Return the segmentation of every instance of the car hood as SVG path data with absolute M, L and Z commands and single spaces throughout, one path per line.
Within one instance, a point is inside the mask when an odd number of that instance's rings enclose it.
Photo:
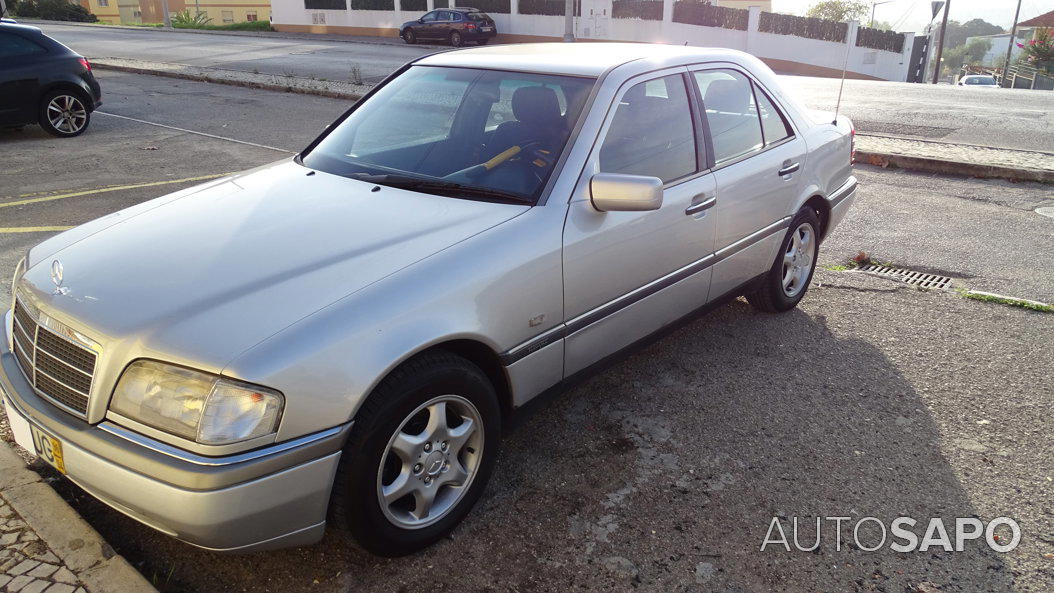
M 105 345 L 135 343 L 138 356 L 155 355 L 216 370 L 248 348 L 302 318 L 405 267 L 527 211 L 528 206 L 488 203 L 418 193 L 375 185 L 314 171 L 288 160 L 172 198 L 163 198 L 129 209 L 130 215 L 118 213 L 68 232 L 73 241 L 63 245 L 61 234 L 36 248 L 20 289 L 42 309 Z M 53 261 L 62 263 L 61 288 L 56 288 L 52 273 Z

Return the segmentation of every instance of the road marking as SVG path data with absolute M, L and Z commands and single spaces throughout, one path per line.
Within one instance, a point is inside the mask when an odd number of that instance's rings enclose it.
M 0 202 L 0 208 L 50 201 L 117 191 L 179 183 L 208 180 L 230 175 L 231 173 L 216 174 L 161 181 L 126 185 L 80 191 L 62 194 L 20 200 L 8 202 Z
M 53 232 L 66 231 L 75 227 L 69 226 L 42 226 L 40 227 L 0 227 L 0 234 L 19 233 L 46 232 Z
M 212 134 L 177 127 L 120 115 L 95 110 L 94 114 L 104 115 L 137 122 L 163 128 L 202 136 L 210 138 L 228 141 L 241 144 L 290 154 L 294 154 L 295 151 L 265 145 Z

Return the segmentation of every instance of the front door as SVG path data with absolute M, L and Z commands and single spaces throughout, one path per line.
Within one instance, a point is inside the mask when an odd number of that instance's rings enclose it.
M 710 298 L 717 298 L 739 288 L 745 283 L 768 270 L 774 261 L 776 248 L 786 234 L 785 228 L 801 190 L 800 171 L 805 165 L 806 146 L 772 99 L 758 83 L 739 70 L 726 69 L 699 69 L 691 73 L 704 108 L 713 150 L 717 188 L 715 211 L 720 222 L 717 233 L 716 250 L 718 262 L 714 266 Z
M 678 68 L 645 75 L 628 81 L 620 90 L 570 202 L 564 233 L 564 283 L 566 332 L 565 351 L 565 374 L 570 375 L 677 319 L 706 302 L 710 281 L 709 258 L 714 248 L 716 221 L 708 207 L 715 188 L 714 176 L 707 172 L 698 129 L 685 68 Z M 599 212 L 590 201 L 590 178 L 597 172 L 652 176 L 664 181 L 662 206 L 657 210 L 638 212 Z

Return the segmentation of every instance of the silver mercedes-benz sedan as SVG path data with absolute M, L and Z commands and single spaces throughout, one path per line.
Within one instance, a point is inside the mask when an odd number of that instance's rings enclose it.
M 763 312 L 787 311 L 804 298 L 822 241 L 844 215 L 854 196 L 852 125 L 845 117 L 807 112 L 782 90 L 768 66 L 742 52 L 691 47 L 614 43 L 509 45 L 439 53 L 408 64 L 359 101 L 296 157 L 149 201 L 64 232 L 32 248 L 14 273 L 13 306 L 5 315 L 0 389 L 16 440 L 110 506 L 162 532 L 207 549 L 244 552 L 319 541 L 327 524 L 379 555 L 406 555 L 451 532 L 480 498 L 498 454 L 503 424 L 516 407 L 686 315 L 742 295 Z

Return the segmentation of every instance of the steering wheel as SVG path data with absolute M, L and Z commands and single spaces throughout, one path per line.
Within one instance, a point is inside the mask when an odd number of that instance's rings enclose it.
M 465 180 L 470 181 L 476 180 L 504 165 L 511 162 L 528 162 L 531 166 L 530 170 L 540 181 L 542 177 L 541 172 L 552 166 L 554 159 L 552 151 L 542 147 L 540 141 L 533 141 L 520 145 L 512 146 L 486 161 L 446 175 L 441 179 L 453 181 Z

